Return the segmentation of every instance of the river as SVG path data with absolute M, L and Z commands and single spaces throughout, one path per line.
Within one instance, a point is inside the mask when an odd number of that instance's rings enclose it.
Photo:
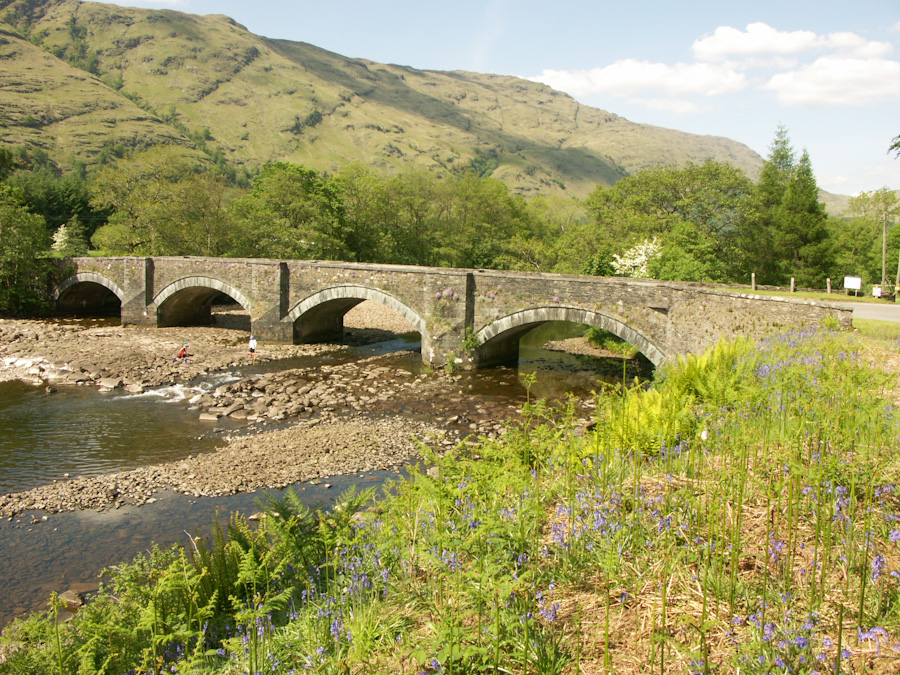
M 416 344 L 400 339 L 376 345 L 214 374 L 184 386 L 159 388 L 140 395 L 101 393 L 90 387 L 60 387 L 57 393 L 48 393 L 45 388 L 17 382 L 0 383 L 0 493 L 17 492 L 71 477 L 111 473 L 179 459 L 221 447 L 224 435 L 237 430 L 238 423 L 222 422 L 212 431 L 187 404 L 191 397 L 224 383 L 269 370 L 351 361 L 376 353 L 391 353 L 392 364 L 419 374 L 423 368 Z M 154 493 L 155 502 L 138 507 L 124 507 L 103 512 L 83 511 L 56 514 L 28 513 L 0 523 L 0 588 L 0 626 L 44 605 L 52 591 L 88 592 L 97 588 L 99 572 L 157 544 L 187 543 L 189 535 L 208 532 L 216 514 L 223 524 L 234 510 L 248 513 L 257 510 L 258 493 L 211 498 L 192 498 L 172 492 Z M 547 340 L 563 339 L 580 331 L 568 324 L 547 324 L 523 337 L 518 369 L 500 368 L 459 373 L 457 383 L 469 392 L 467 403 L 472 411 L 496 401 L 522 403 L 526 396 L 525 375 L 536 372 L 530 394 L 534 397 L 589 396 L 604 384 L 621 381 L 621 365 L 541 348 Z M 388 471 L 330 478 L 327 483 L 294 485 L 309 506 L 330 507 L 345 488 L 381 487 L 386 480 L 398 477 Z M 416 414 L 414 408 L 398 405 L 395 414 Z

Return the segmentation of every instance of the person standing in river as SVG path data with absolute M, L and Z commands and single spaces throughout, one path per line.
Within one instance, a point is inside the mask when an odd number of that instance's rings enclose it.
M 251 361 L 255 361 L 255 354 L 257 346 L 257 341 L 255 336 L 251 335 L 249 342 L 249 350 Z

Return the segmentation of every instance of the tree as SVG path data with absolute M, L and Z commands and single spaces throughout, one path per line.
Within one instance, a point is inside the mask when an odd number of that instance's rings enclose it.
M 440 244 L 437 224 L 438 196 L 437 186 L 434 178 L 423 171 L 411 171 L 390 179 L 387 184 L 387 193 L 390 197 L 388 208 L 395 218 L 389 233 L 393 246 L 392 263 L 407 264 L 429 266 L 439 264 L 437 250 Z
M 375 173 L 370 167 L 359 163 L 354 163 L 343 166 L 334 178 L 340 192 L 343 209 L 344 226 L 342 230 L 342 239 L 351 259 L 358 262 L 385 262 L 390 259 L 392 247 L 388 232 L 394 216 L 388 208 L 389 196 L 387 192 L 386 181 Z
M 888 241 L 888 232 L 900 217 L 900 203 L 895 192 L 886 187 L 870 192 L 864 192 L 850 200 L 848 208 L 849 213 L 865 223 L 873 230 L 880 230 L 881 236 L 881 273 L 880 277 L 882 287 L 886 292 L 889 287 L 887 269 Z M 897 281 L 895 285 L 900 286 L 900 263 L 898 263 Z
M 56 252 L 65 257 L 83 256 L 88 251 L 88 244 L 84 227 L 76 214 L 72 220 L 60 226 L 53 235 L 52 240 L 53 240 L 52 249 Z
M 85 179 L 75 172 L 61 176 L 46 167 L 36 170 L 17 171 L 9 180 L 9 184 L 21 190 L 24 198 L 24 202 L 30 212 L 43 216 L 51 233 L 55 232 L 63 224 L 71 221 L 74 216 L 78 217 L 85 229 L 85 235 L 88 240 L 99 227 L 106 224 L 109 214 L 108 210 L 92 206 L 90 189 Z
M 590 270 L 605 272 L 605 263 L 598 255 L 607 256 L 609 251 L 621 251 L 647 239 L 658 238 L 662 248 L 673 245 L 689 231 L 701 239 L 717 261 L 713 265 L 703 264 L 704 274 L 723 275 L 718 280 L 726 280 L 736 275 L 740 268 L 738 243 L 739 235 L 748 229 L 748 224 L 757 220 L 757 211 L 753 184 L 740 170 L 725 164 L 710 161 L 701 165 L 689 164 L 685 167 L 663 166 L 646 169 L 622 179 L 610 188 L 599 187 L 588 197 L 587 206 L 594 218 L 593 229 L 581 240 L 586 243 Z M 685 251 L 672 249 L 670 259 L 684 257 Z M 682 275 L 671 267 L 667 274 Z M 700 272 L 696 268 L 690 277 Z
M 756 189 L 759 217 L 756 222 L 747 223 L 747 227 L 741 233 L 741 248 L 744 254 L 747 272 L 755 272 L 757 281 L 764 284 L 780 284 L 784 282 L 785 275 L 782 263 L 782 256 L 778 249 L 776 234 L 780 229 L 776 220 L 776 210 L 781 205 L 794 167 L 794 152 L 791 146 L 786 128 L 779 124 L 768 156 L 762 167 Z
M 758 218 L 747 222 L 741 236 L 741 248 L 744 254 L 747 272 L 755 272 L 758 281 L 764 284 L 783 284 L 792 276 L 801 285 L 818 287 L 823 285 L 832 263 L 827 217 L 823 206 L 818 200 L 818 190 L 808 153 L 804 151 L 797 162 L 785 128 L 779 126 L 768 157 L 764 163 L 756 189 L 758 210 Z
M 5 148 L 0 148 L 0 183 L 4 182 L 16 169 L 16 161 L 12 152 Z
M 875 282 L 881 277 L 874 268 L 872 254 L 872 244 L 879 239 L 877 224 L 863 218 L 844 218 L 830 217 L 826 223 L 832 248 L 833 261 L 830 276 L 834 279 L 842 279 L 847 276 L 861 277 L 865 285 Z M 881 247 L 878 241 L 878 260 L 880 261 Z
M 638 278 L 650 278 L 649 268 L 651 263 L 660 254 L 660 242 L 656 238 L 647 239 L 625 251 L 622 255 L 614 255 L 612 265 L 617 275 Z
M 663 280 L 707 282 L 718 281 L 729 277 L 724 263 L 720 258 L 714 238 L 691 223 L 684 222 L 676 226 L 673 231 L 664 237 L 657 255 L 648 261 L 648 273 L 650 277 Z
M 112 213 L 107 224 L 96 231 L 91 240 L 95 247 L 111 254 L 140 255 L 221 255 L 227 252 L 230 245 L 226 234 L 229 229 L 225 199 L 227 187 L 223 179 L 215 173 L 199 170 L 178 149 L 168 146 L 158 146 L 148 150 L 137 152 L 98 172 L 91 183 L 92 203 L 95 207 L 111 209 Z
M 434 223 L 437 229 L 435 241 L 439 265 L 463 268 L 494 268 L 508 249 L 508 243 L 517 235 L 525 232 L 525 212 L 523 200 L 509 193 L 508 187 L 501 181 L 489 178 L 482 178 L 469 170 L 457 176 L 440 181 L 437 188 L 438 200 Z
M 889 147 L 888 152 L 894 152 L 896 156 L 900 156 L 900 134 L 893 139 L 892 143 Z
M 335 181 L 299 165 L 283 162 L 266 164 L 254 182 L 252 192 L 236 202 L 235 207 L 239 225 L 236 237 L 236 252 L 240 255 L 256 257 L 280 257 L 304 259 L 342 259 L 347 256 L 348 250 L 342 239 L 344 217 L 339 188 Z
M 50 263 L 42 254 L 49 248 L 49 239 L 45 222 L 41 216 L 30 213 L 24 205 L 21 195 L 9 187 L 0 185 L 0 312 L 14 315 L 38 311 L 46 307 Z
M 818 189 L 808 154 L 805 150 L 798 164 L 791 173 L 781 203 L 774 210 L 777 227 L 775 234 L 776 245 L 785 271 L 795 278 L 799 286 L 823 288 L 831 263 L 831 254 L 826 225 L 827 217 L 824 206 L 818 199 Z

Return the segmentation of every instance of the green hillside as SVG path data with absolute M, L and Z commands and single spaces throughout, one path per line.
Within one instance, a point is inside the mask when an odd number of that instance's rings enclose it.
M 415 166 L 438 172 L 471 165 L 504 181 L 520 194 L 550 193 L 583 197 L 598 183 L 609 185 L 625 174 L 658 163 L 728 161 L 755 177 L 762 159 L 746 146 L 726 138 L 696 135 L 634 123 L 613 114 L 578 104 L 575 100 L 544 85 L 509 76 L 428 71 L 347 58 L 304 43 L 258 37 L 224 15 L 197 16 L 169 10 L 143 10 L 75 0 L 0 0 L 0 59 L 0 122 L 3 145 L 40 148 L 65 169 L 77 162 L 96 163 L 110 142 L 128 146 L 174 143 L 199 154 L 198 149 L 252 173 L 265 162 L 282 159 L 329 172 L 349 162 L 363 162 L 388 173 Z

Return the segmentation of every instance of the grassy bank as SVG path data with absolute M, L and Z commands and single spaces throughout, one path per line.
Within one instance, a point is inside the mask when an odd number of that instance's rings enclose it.
M 395 485 L 391 496 L 375 501 L 370 494 L 347 496 L 333 513 L 308 513 L 296 498 L 270 503 L 258 528 L 236 515 L 228 529 L 181 549 L 160 550 L 114 569 L 102 591 L 67 623 L 55 623 L 56 609 L 15 624 L 5 641 L 22 647 L 1 668 L 7 672 L 326 673 L 885 673 L 900 670 L 900 500 L 893 381 L 869 365 L 872 352 L 894 344 L 833 332 L 789 333 L 762 344 L 732 342 L 676 364 L 651 388 L 599 395 L 597 419 L 589 429 L 577 428 L 565 411 L 548 411 L 541 401 L 525 407 L 525 422 L 499 441 L 461 447 L 445 458 L 432 457 L 433 469 Z

